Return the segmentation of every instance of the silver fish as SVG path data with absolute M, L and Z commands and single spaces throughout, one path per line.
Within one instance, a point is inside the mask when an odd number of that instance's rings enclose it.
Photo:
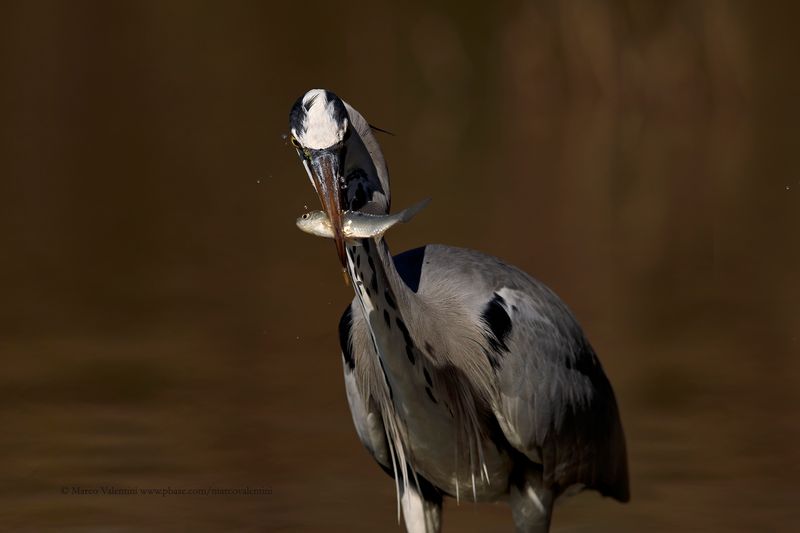
M 430 198 L 426 198 L 418 203 L 398 213 L 389 215 L 380 215 L 368 214 L 355 211 L 348 211 L 343 214 L 342 221 L 343 234 L 345 238 L 354 239 L 378 237 L 399 222 L 408 222 L 430 202 Z M 334 238 L 334 232 L 329 219 L 323 211 L 315 211 L 304 214 L 296 219 L 296 224 L 299 229 L 310 234 L 327 238 Z

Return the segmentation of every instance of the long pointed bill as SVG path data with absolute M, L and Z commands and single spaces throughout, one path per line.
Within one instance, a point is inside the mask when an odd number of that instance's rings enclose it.
M 323 208 L 326 213 L 334 231 L 334 238 L 338 256 L 342 266 L 346 266 L 345 245 L 342 226 L 342 219 L 339 182 L 339 154 L 326 150 L 320 150 L 312 153 L 310 164 L 313 175 L 313 182 Z

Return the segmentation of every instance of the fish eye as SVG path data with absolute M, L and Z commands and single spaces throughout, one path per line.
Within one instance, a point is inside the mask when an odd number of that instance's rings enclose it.
M 307 213 L 306 213 L 304 214 L 303 214 L 301 218 L 304 220 L 306 220 L 311 216 Z

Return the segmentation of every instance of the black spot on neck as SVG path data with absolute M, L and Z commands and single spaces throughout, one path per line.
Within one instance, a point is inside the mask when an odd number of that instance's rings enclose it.
M 425 389 L 428 396 L 433 403 L 438 403 L 431 390 L 430 387 L 426 386 Z
M 385 369 L 382 359 L 378 358 L 378 359 L 382 373 L 384 377 L 385 382 L 386 382 L 390 398 L 390 400 L 393 400 L 393 391 L 386 372 Z M 378 347 L 374 345 L 376 353 L 378 352 L 377 348 Z
M 402 319 L 396 317 L 396 323 L 404 338 L 406 344 L 413 344 L 410 334 L 407 328 Z
M 354 357 L 352 351 L 352 342 L 350 337 L 352 326 L 352 313 L 351 306 L 349 304 L 340 320 L 338 329 L 339 333 L 339 340 L 344 362 L 348 370 L 351 371 L 354 369 L 355 363 Z
M 383 314 L 383 315 L 387 328 L 391 329 L 391 323 L 390 316 L 387 310 L 384 309 Z
M 415 357 L 413 349 L 414 345 L 413 341 L 407 328 L 403 321 L 397 316 L 396 321 L 397 326 L 404 338 L 405 346 L 406 353 L 409 360 L 412 364 L 415 364 Z
M 393 309 L 397 310 L 397 306 L 389 290 L 385 290 L 384 292 L 384 296 L 388 305 Z
M 425 367 L 423 370 L 424 377 L 428 386 L 432 386 L 432 380 L 430 375 L 427 369 Z

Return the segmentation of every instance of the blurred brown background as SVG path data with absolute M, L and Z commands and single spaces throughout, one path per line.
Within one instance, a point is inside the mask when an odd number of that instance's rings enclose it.
M 296 231 L 293 219 L 316 201 L 303 170 L 282 140 L 291 103 L 310 87 L 328 87 L 357 107 L 372 123 L 397 134 L 379 137 L 392 172 L 395 207 L 432 195 L 434 203 L 412 224 L 393 231 L 390 240 L 395 252 L 430 241 L 472 247 L 500 256 L 546 282 L 568 302 L 589 334 L 617 391 L 628 439 L 634 500 L 626 507 L 587 492 L 558 507 L 553 531 L 791 531 L 800 519 L 800 353 L 800 239 L 798 12 L 790 2 L 630 2 L 503 2 L 476 9 L 459 2 L 384 4 L 373 2 L 8 2 L 0 8 L 0 418 L 0 527 L 12 530 L 397 531 L 394 485 L 371 461 L 355 436 L 344 396 L 335 325 L 351 293 L 341 282 L 332 245 Z M 132 488 L 270 487 L 271 496 L 115 496 L 62 494 L 62 486 Z M 446 531 L 500 531 L 512 528 L 507 506 L 450 503 L 445 514 Z

